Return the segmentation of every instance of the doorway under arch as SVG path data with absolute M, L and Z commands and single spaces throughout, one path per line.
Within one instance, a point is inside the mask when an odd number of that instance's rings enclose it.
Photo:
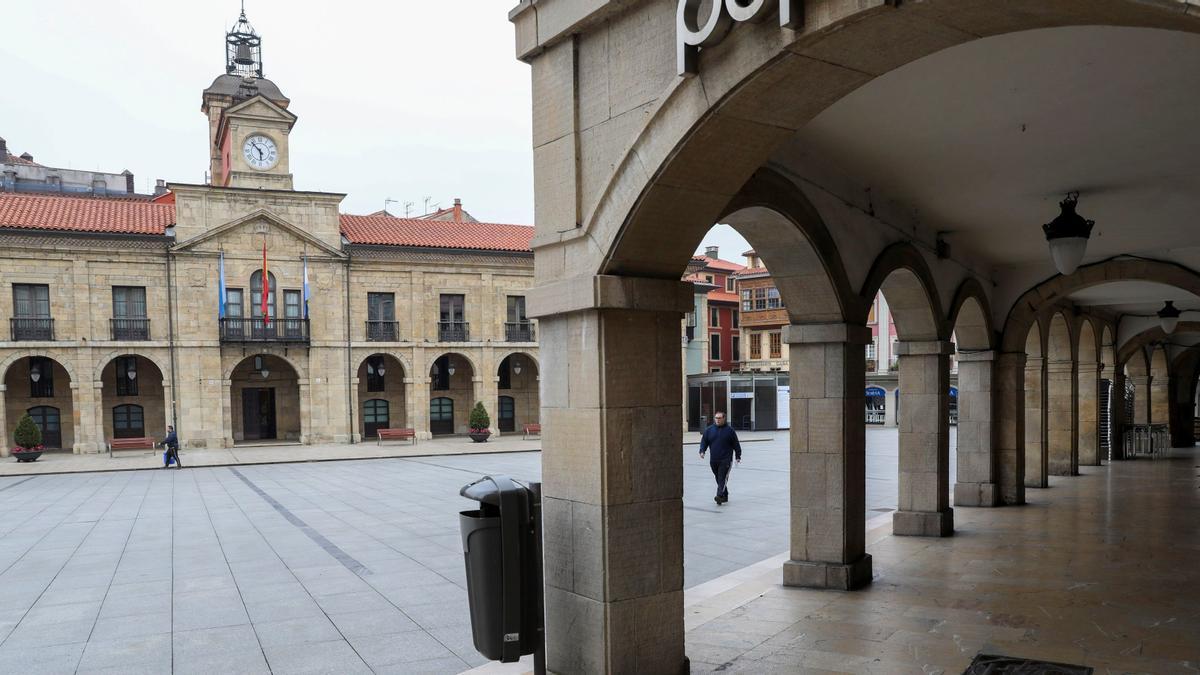
M 77 440 L 73 418 L 74 405 L 71 375 L 61 364 L 52 358 L 43 356 L 29 356 L 15 360 L 4 373 L 4 434 L 3 444 L 6 453 L 10 446 L 16 426 L 23 415 L 29 413 L 43 433 L 43 445 L 49 450 L 72 450 Z
M 234 442 L 257 442 L 274 440 L 297 441 L 302 439 L 302 424 L 299 377 L 289 362 L 277 356 L 269 354 L 258 354 L 244 359 L 234 368 L 230 378 L 231 430 Z

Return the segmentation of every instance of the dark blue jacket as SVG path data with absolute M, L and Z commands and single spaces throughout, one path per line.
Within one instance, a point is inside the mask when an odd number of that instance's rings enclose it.
M 163 443 L 164 448 L 169 449 L 173 448 L 178 446 L 178 441 L 176 432 L 170 431 L 164 440 Z
M 734 455 L 740 462 L 742 451 L 736 433 L 728 424 L 721 426 L 713 424 L 706 428 L 702 435 L 700 446 L 700 454 L 711 450 L 710 463 L 717 464 L 729 462 Z

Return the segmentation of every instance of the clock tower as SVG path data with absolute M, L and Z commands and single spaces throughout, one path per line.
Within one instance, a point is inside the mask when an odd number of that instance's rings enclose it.
M 214 186 L 292 190 L 293 182 L 289 167 L 288 137 L 297 117 L 287 109 L 290 102 L 273 82 L 263 77 L 261 39 L 249 22 L 244 11 L 226 34 L 226 73 L 219 76 L 203 93 L 202 111 L 209 117 L 209 145 L 210 165 L 208 183 Z

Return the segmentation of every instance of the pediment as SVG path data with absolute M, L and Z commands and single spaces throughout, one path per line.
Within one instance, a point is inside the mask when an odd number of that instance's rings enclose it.
M 223 113 L 225 117 L 234 116 L 264 118 L 284 120 L 291 124 L 296 121 L 297 116 L 274 103 L 262 95 L 258 95 L 253 97 L 228 108 Z
M 330 256 L 345 257 L 344 253 L 266 209 L 258 209 L 248 214 L 221 225 L 193 238 L 178 243 L 171 249 L 178 252 L 201 249 L 206 245 L 232 243 L 242 245 L 247 236 L 256 237 L 265 235 L 277 241 L 281 236 L 284 241 L 293 243 L 300 247 L 322 252 Z M 277 250 L 280 242 L 276 241 L 271 247 Z

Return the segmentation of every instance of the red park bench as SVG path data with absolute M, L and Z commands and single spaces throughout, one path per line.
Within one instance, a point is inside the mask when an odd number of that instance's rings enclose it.
M 154 438 L 146 437 L 135 437 L 133 438 L 127 438 L 111 439 L 109 442 L 109 453 L 111 458 L 115 452 L 124 451 L 136 451 L 155 450 L 157 443 Z
M 523 439 L 527 439 L 531 435 L 537 435 L 540 439 L 541 433 L 541 425 L 536 423 L 534 424 L 523 424 Z
M 402 440 L 411 439 L 414 446 L 417 442 L 415 429 L 409 428 L 382 428 L 377 429 L 378 445 L 382 445 L 383 440 Z

